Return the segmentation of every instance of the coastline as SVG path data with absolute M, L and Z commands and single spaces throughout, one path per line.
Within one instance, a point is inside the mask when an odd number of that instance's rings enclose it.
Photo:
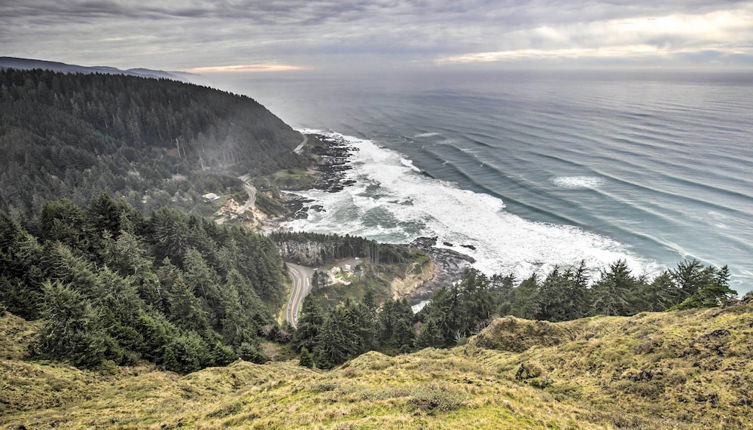
M 286 209 L 286 214 L 265 220 L 260 230 L 265 234 L 283 231 L 295 231 L 288 224 L 293 221 L 307 219 L 310 213 L 322 212 L 327 210 L 315 199 L 304 197 L 299 192 L 309 190 L 317 190 L 328 193 L 336 193 L 354 185 L 358 181 L 347 178 L 346 173 L 352 169 L 351 162 L 352 155 L 360 149 L 344 139 L 313 132 L 303 131 L 309 142 L 302 152 L 311 158 L 312 163 L 308 168 L 316 173 L 310 187 L 291 187 L 280 190 L 279 199 Z M 469 255 L 450 249 L 438 247 L 438 236 L 426 237 L 422 236 L 410 241 L 394 244 L 418 249 L 425 252 L 434 263 L 433 277 L 425 282 L 406 297 L 413 306 L 429 298 L 436 289 L 457 281 L 465 270 L 472 267 L 476 260 Z M 340 235 L 352 234 L 344 230 Z M 465 245 L 471 249 L 476 249 L 471 245 Z

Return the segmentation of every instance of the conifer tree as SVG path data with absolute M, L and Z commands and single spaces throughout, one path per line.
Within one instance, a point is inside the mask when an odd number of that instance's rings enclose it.
M 299 365 L 304 367 L 313 368 L 314 366 L 313 358 L 311 354 L 307 348 L 303 347 L 300 352 L 299 357 Z
M 88 301 L 80 294 L 58 281 L 52 282 L 47 281 L 42 287 L 44 295 L 43 316 L 46 322 L 40 334 L 39 347 L 40 354 L 46 358 L 68 361 L 75 366 L 90 368 L 98 367 L 105 361 L 106 344 L 110 342 L 108 338 L 98 323 L 98 318 Z
M 629 315 L 633 313 L 634 294 L 636 293 L 638 284 L 637 280 L 633 277 L 625 261 L 621 260 L 610 265 L 608 269 L 602 271 L 601 279 L 593 286 L 593 305 L 592 312 L 596 315 Z
M 534 319 L 539 310 L 539 293 L 538 276 L 534 273 L 531 277 L 521 282 L 515 289 L 510 313 L 521 318 Z
M 302 307 L 301 316 L 298 322 L 297 328 L 293 337 L 293 343 L 299 351 L 305 348 L 310 352 L 315 351 L 318 340 L 318 337 L 324 323 L 325 317 L 321 306 L 318 300 L 313 294 L 309 294 L 304 299 Z

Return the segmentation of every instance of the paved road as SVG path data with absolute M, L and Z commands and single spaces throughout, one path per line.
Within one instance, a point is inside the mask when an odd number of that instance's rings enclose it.
M 293 288 L 286 310 L 286 319 L 293 327 L 297 327 L 298 318 L 298 314 L 304 298 L 311 291 L 311 277 L 314 271 L 314 268 L 287 263 L 288 270 L 293 280 Z
M 308 136 L 304 134 L 303 135 L 303 139 L 302 141 L 294 150 L 295 153 L 300 154 L 302 151 L 308 140 Z
M 255 203 L 257 191 L 255 187 L 251 183 L 249 174 L 244 175 L 238 178 L 243 182 L 243 189 L 248 193 L 248 198 L 241 209 L 241 213 L 246 213 L 244 212 L 255 207 Z

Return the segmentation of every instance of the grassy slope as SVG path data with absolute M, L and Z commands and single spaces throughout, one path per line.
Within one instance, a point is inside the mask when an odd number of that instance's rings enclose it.
M 260 428 L 617 428 L 753 428 L 753 303 L 722 309 L 642 314 L 630 318 L 598 317 L 557 324 L 541 323 L 509 318 L 499 319 L 468 344 L 451 350 L 426 350 L 393 358 L 370 352 L 330 372 L 311 371 L 287 362 L 260 366 L 240 361 L 226 368 L 212 368 L 182 377 L 145 367 L 122 369 L 118 375 L 99 375 L 59 365 L 19 361 L 19 352 L 3 353 L 0 369 L 2 384 L 0 425 L 70 428 L 112 427 L 129 428 L 206 428 L 229 427 Z M 0 325 L 3 346 L 22 343 L 20 334 L 34 331 L 12 316 L 5 316 Z M 8 399 L 20 397 L 32 399 L 23 404 Z

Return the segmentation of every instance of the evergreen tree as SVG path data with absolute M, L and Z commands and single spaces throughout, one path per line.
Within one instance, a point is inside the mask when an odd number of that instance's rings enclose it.
M 416 346 L 420 348 L 433 347 L 446 347 L 446 340 L 438 321 L 433 318 L 429 318 L 421 325 L 416 338 Z
M 706 268 L 697 259 L 691 259 L 680 262 L 675 269 L 670 271 L 671 276 L 679 289 L 681 293 L 681 299 L 685 299 L 699 290 L 706 285 L 714 282 L 714 273 Z
M 539 293 L 538 276 L 534 273 L 531 277 L 521 282 L 515 289 L 512 303 L 510 313 L 515 316 L 528 319 L 534 319 L 539 311 Z
M 180 373 L 189 373 L 200 369 L 210 364 L 211 360 L 208 347 L 205 341 L 195 332 L 190 331 L 173 339 L 165 346 L 161 361 L 165 368 Z
M 491 283 L 490 288 L 493 296 L 497 314 L 503 316 L 511 314 L 515 283 L 515 278 L 512 274 L 505 276 L 496 274 L 491 277 L 490 281 Z
M 311 354 L 307 348 L 303 347 L 300 352 L 299 357 L 299 365 L 305 367 L 312 368 L 314 367 L 313 358 Z
M 566 273 L 562 273 L 557 266 L 546 276 L 539 289 L 538 294 L 538 301 L 534 318 L 539 320 L 560 321 L 564 320 L 567 316 L 569 301 L 568 297 L 570 280 Z
M 641 310 L 654 312 L 666 310 L 677 302 L 682 293 L 676 286 L 669 272 L 663 272 L 651 282 L 646 282 L 642 284 L 639 292 L 641 304 Z
M 80 294 L 58 281 L 53 282 L 45 282 L 42 287 L 44 295 L 43 312 L 45 323 L 40 334 L 39 351 L 42 357 L 50 359 L 63 360 L 80 367 L 91 368 L 100 366 L 105 360 L 106 344 L 111 343 L 98 323 L 98 317 L 94 312 L 89 302 Z
M 256 343 L 242 343 L 239 349 L 239 354 L 241 359 L 248 361 L 253 363 L 262 364 L 270 360 L 260 349 Z
M 319 333 L 316 339 L 315 360 L 318 366 L 327 369 L 331 368 L 355 356 L 356 344 L 353 334 L 347 329 L 348 321 L 347 311 L 344 306 L 337 306 L 326 317 Z
M 565 272 L 566 285 L 565 298 L 563 305 L 564 309 L 561 313 L 562 320 L 571 320 L 587 316 L 591 307 L 589 292 L 589 278 L 585 262 L 582 259 L 578 266 Z
M 625 261 L 621 260 L 610 265 L 608 270 L 602 271 L 601 279 L 593 286 L 593 314 L 598 315 L 628 315 L 635 313 L 633 305 L 633 297 L 637 289 L 638 284 L 637 280 L 633 277 Z
M 175 324 L 184 329 L 204 333 L 209 329 L 209 323 L 207 317 L 206 312 L 202 307 L 199 299 L 194 294 L 181 275 L 180 275 L 173 281 L 168 297 L 168 301 L 169 317 Z
M 300 318 L 293 338 L 293 342 L 295 346 L 299 351 L 305 348 L 309 351 L 315 351 L 318 337 L 324 323 L 325 317 L 321 305 L 314 294 L 309 294 L 304 299 Z
M 671 308 L 674 310 L 680 310 L 694 308 L 701 308 L 721 306 L 729 304 L 738 293 L 725 284 L 721 284 L 714 282 L 706 285 L 691 295 L 681 303 Z M 727 277 L 716 277 L 716 280 L 724 283 Z
M 409 304 L 404 298 L 400 300 L 388 300 L 383 304 L 378 316 L 377 338 L 381 349 L 386 352 L 393 353 L 403 351 L 412 347 L 414 342 L 415 335 L 413 325 L 414 314 Z

